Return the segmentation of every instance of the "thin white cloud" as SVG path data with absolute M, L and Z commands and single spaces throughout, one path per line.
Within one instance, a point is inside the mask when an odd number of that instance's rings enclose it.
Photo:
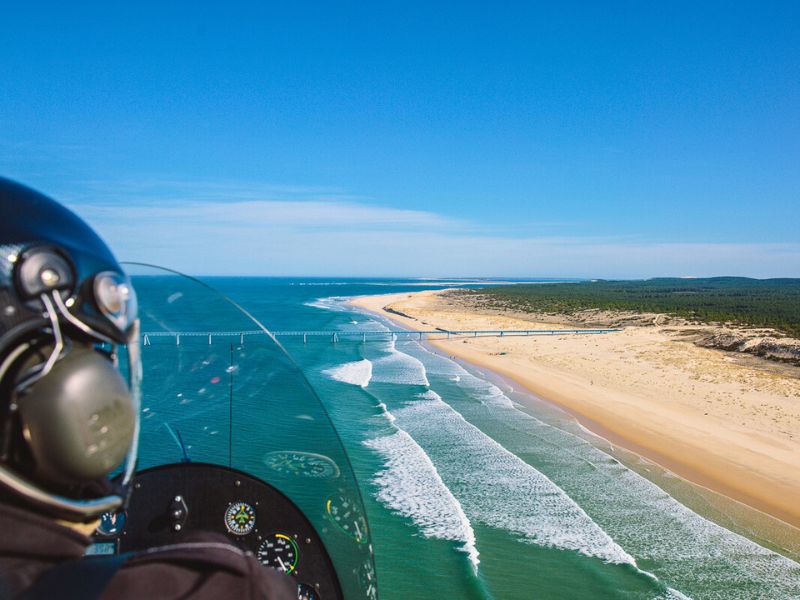
M 281 199 L 305 199 L 351 201 L 360 199 L 336 187 L 265 183 L 261 182 L 245 183 L 237 181 L 169 178 L 158 177 L 108 181 L 103 179 L 87 180 L 71 183 L 70 188 L 74 200 L 89 203 L 103 204 L 105 198 L 123 199 L 127 198 L 137 202 L 151 204 L 156 200 L 167 201 L 172 200 L 189 201 L 219 201 Z M 76 191 L 81 195 L 75 198 Z
M 199 230 L 232 228 L 240 232 L 278 228 L 306 229 L 311 228 L 361 229 L 366 227 L 393 228 L 442 228 L 456 226 L 459 222 L 429 212 L 379 207 L 344 201 L 249 200 L 226 202 L 193 201 L 160 205 L 142 205 L 78 204 L 71 207 L 86 219 L 100 223 L 111 223 L 116 219 L 156 226 L 160 224 L 178 224 L 187 231 L 194 229 Z
M 193 274 L 404 276 L 515 276 L 640 277 L 678 275 L 745 275 L 759 277 L 800 276 L 800 243 L 664 243 L 609 237 L 570 237 L 482 235 L 478 224 L 450 219 L 432 212 L 395 209 L 342 200 L 286 200 L 192 201 L 154 206 L 151 199 L 145 204 L 72 204 L 72 208 L 100 231 L 120 258 L 160 264 Z

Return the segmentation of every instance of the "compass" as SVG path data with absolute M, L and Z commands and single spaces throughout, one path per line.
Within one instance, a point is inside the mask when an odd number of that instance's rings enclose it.
M 249 534 L 254 528 L 256 517 L 254 508 L 250 504 L 243 502 L 233 502 L 226 510 L 224 519 L 227 530 L 234 535 L 241 536 Z

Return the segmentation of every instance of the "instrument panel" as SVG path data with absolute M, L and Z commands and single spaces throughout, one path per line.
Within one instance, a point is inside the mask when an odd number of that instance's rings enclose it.
M 342 600 L 342 595 L 334 568 L 321 540 L 307 518 L 288 498 L 271 486 L 246 474 L 220 466 L 194 463 L 183 463 L 152 468 L 136 475 L 127 512 L 103 516 L 94 539 L 100 545 L 114 544 L 114 551 L 123 552 L 180 542 L 187 533 L 193 531 L 211 531 L 225 534 L 232 543 L 253 554 L 265 567 L 277 569 L 291 575 L 297 582 L 299 600 Z

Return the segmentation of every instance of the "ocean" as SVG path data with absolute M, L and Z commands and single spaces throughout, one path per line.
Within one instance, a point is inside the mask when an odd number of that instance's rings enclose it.
M 737 510 L 652 464 L 612 446 L 583 429 L 572 418 L 496 376 L 454 360 L 415 340 L 368 341 L 342 336 L 335 344 L 328 338 L 281 338 L 281 343 L 304 372 L 332 419 L 350 458 L 367 511 L 374 549 L 379 593 L 382 600 L 458 598 L 463 599 L 707 598 L 711 599 L 800 598 L 800 565 L 774 541 L 761 540 L 736 518 Z M 298 330 L 368 331 L 395 328 L 389 322 L 346 305 L 348 296 L 442 288 L 437 281 L 222 277 L 203 280 L 232 298 L 273 331 Z M 192 318 L 204 321 L 203 330 L 226 330 L 231 326 L 200 306 Z M 250 431 L 269 431 L 270 423 L 249 423 Z

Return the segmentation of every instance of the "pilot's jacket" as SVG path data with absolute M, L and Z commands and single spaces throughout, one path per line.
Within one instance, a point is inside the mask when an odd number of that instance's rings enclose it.
M 253 556 L 228 543 L 223 535 L 211 533 L 188 535 L 178 544 L 150 549 L 131 555 L 113 575 L 99 597 L 103 600 L 158 600 L 186 599 L 297 600 L 297 586 L 290 577 L 261 565 Z M 35 513 L 0 502 L 0 599 L 17 597 L 56 566 L 82 557 L 91 540 L 82 534 Z M 54 598 L 70 598 L 76 596 L 63 588 Z

